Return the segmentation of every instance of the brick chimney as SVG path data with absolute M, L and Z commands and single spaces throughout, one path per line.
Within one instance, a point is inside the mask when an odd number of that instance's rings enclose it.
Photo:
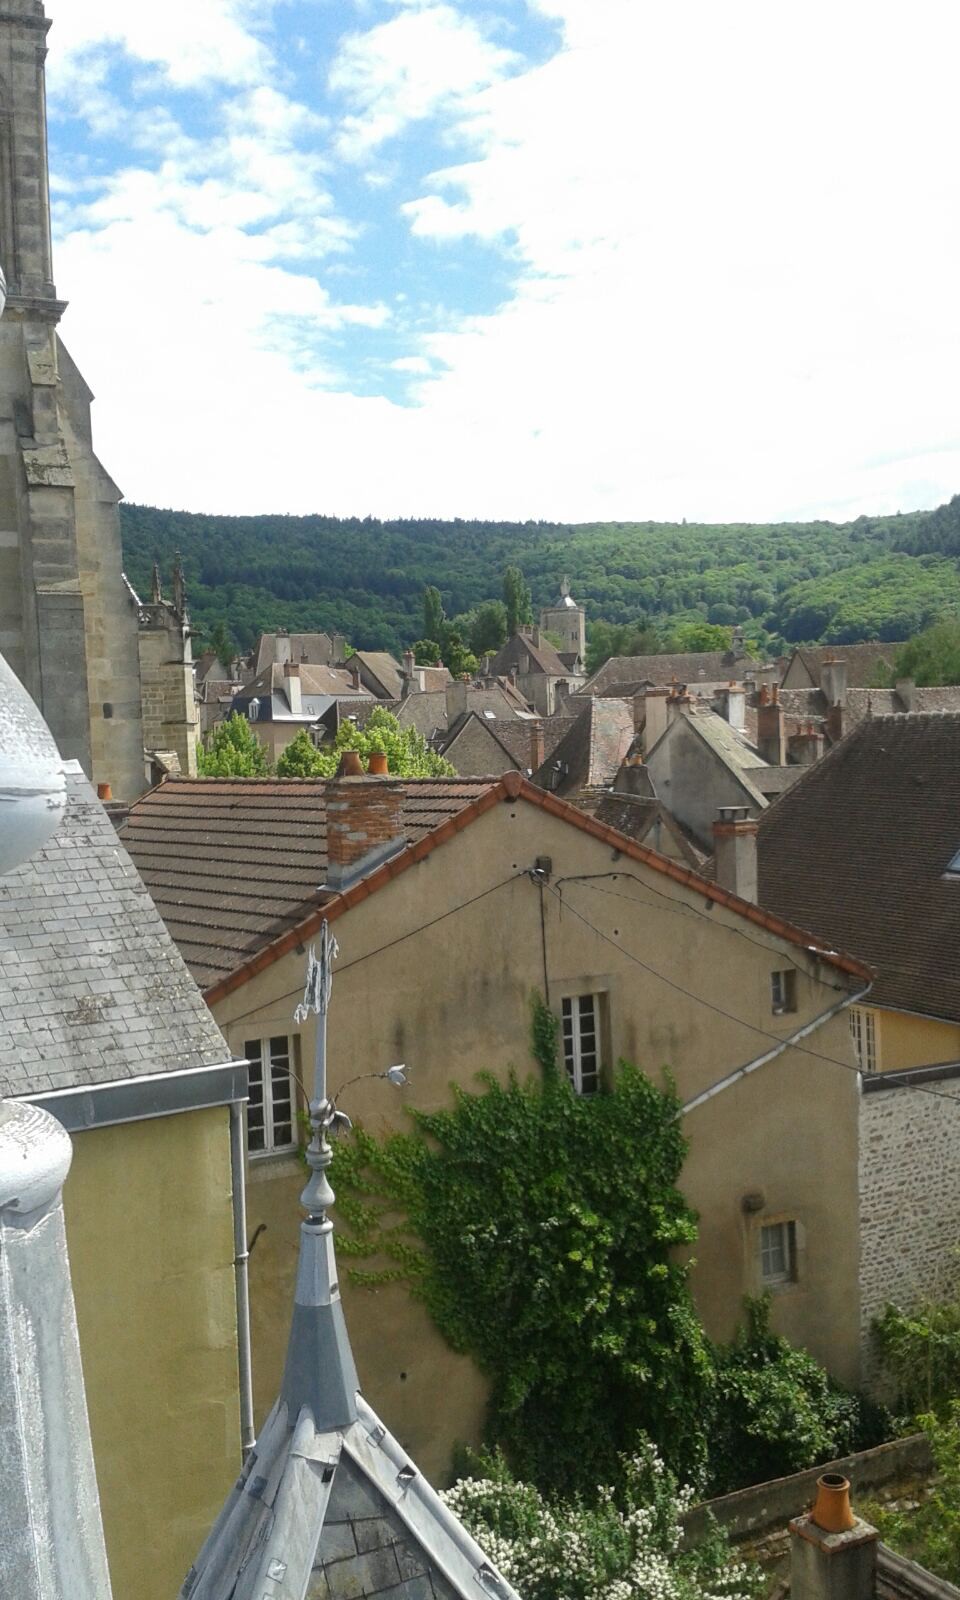
M 356 654 L 353 654 L 347 663 L 347 669 L 350 675 L 353 689 L 358 691 L 361 685 L 360 678 L 360 664 Z
M 406 845 L 403 816 L 405 790 L 395 778 L 362 776 L 333 779 L 326 786 L 327 848 L 328 866 L 325 887 L 340 893 L 401 851 Z
M 645 706 L 645 722 L 643 744 L 644 755 L 647 755 L 666 730 L 668 723 L 668 713 L 667 706 L 671 691 L 667 688 L 649 688 L 644 696 Z
M 790 1522 L 791 1544 L 790 1600 L 874 1600 L 877 1580 L 877 1557 L 879 1536 L 877 1530 L 854 1514 L 850 1506 L 848 1481 L 839 1474 L 825 1474 L 818 1480 L 816 1500 L 812 1511 Z
M 828 708 L 845 705 L 847 685 L 847 661 L 840 659 L 832 659 L 822 663 L 820 688 L 826 699 Z
M 545 740 L 543 724 L 542 720 L 538 719 L 530 724 L 530 772 L 536 772 L 543 763 L 545 756 Z
M 757 857 L 758 822 L 750 816 L 748 807 L 721 807 L 713 824 L 716 881 L 718 886 L 746 900 L 756 903 L 758 888 Z
M 300 664 L 288 661 L 284 665 L 284 686 L 291 714 L 297 716 L 301 716 L 303 711 L 302 702 L 301 673 Z
M 410 694 L 419 691 L 419 680 L 416 670 L 415 656 L 413 651 L 408 649 L 403 654 L 403 665 L 401 694 L 404 699 Z
M 781 766 L 786 765 L 786 744 L 784 712 L 779 699 L 779 687 L 775 685 L 768 691 L 764 686 L 760 691 L 757 712 L 757 745 L 761 758 L 770 765 Z
M 678 716 L 692 708 L 693 702 L 692 696 L 688 693 L 685 685 L 680 686 L 675 683 L 668 693 L 666 704 L 666 713 L 668 725 L 672 724 Z
M 788 739 L 790 760 L 796 764 L 813 764 L 821 758 L 824 752 L 825 741 L 823 732 L 812 724 L 807 723 Z

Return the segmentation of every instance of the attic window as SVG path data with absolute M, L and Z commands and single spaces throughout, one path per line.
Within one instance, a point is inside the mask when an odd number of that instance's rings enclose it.
M 945 876 L 948 878 L 960 879 L 960 850 L 958 850 L 947 866 Z
M 495 720 L 495 714 L 492 710 L 486 709 L 483 714 L 485 718 L 491 720 Z
M 772 1010 L 775 1015 L 796 1011 L 796 968 L 788 969 L 771 972 L 771 1000 Z

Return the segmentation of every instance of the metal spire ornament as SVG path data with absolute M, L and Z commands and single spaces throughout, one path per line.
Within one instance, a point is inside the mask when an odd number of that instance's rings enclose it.
M 305 996 L 294 1012 L 295 1021 L 301 1026 L 311 1012 L 317 1015 L 314 1090 L 309 1106 L 309 1114 L 313 1135 L 305 1156 L 312 1173 L 300 1199 L 312 1223 L 326 1223 L 326 1213 L 335 1197 L 325 1174 L 333 1158 L 327 1136 L 328 1132 L 351 1127 L 350 1119 L 337 1109 L 327 1092 L 326 1074 L 327 1016 L 332 992 L 333 964 L 339 952 L 336 940 L 329 932 L 328 922 L 323 920 L 318 945 L 309 948 Z

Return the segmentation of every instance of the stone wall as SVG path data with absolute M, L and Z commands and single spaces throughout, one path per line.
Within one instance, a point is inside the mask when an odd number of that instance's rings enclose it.
M 909 1307 L 925 1296 L 940 1296 L 956 1287 L 960 1273 L 957 1248 L 960 1243 L 960 1105 L 956 1110 L 947 1102 L 960 1099 L 960 1077 L 888 1086 L 882 1073 L 865 1080 L 860 1112 L 861 1327 L 865 1381 L 876 1381 L 876 1365 L 871 1348 L 870 1323 L 890 1301 Z

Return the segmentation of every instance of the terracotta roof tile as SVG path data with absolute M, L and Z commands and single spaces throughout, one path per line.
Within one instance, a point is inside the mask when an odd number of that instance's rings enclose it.
M 319 891 L 326 878 L 326 780 L 229 779 L 167 779 L 133 805 L 120 832 L 125 845 L 198 983 L 206 988 L 301 919 L 324 898 Z M 494 779 L 405 780 L 404 824 L 407 841 L 415 843 L 476 799 Z

